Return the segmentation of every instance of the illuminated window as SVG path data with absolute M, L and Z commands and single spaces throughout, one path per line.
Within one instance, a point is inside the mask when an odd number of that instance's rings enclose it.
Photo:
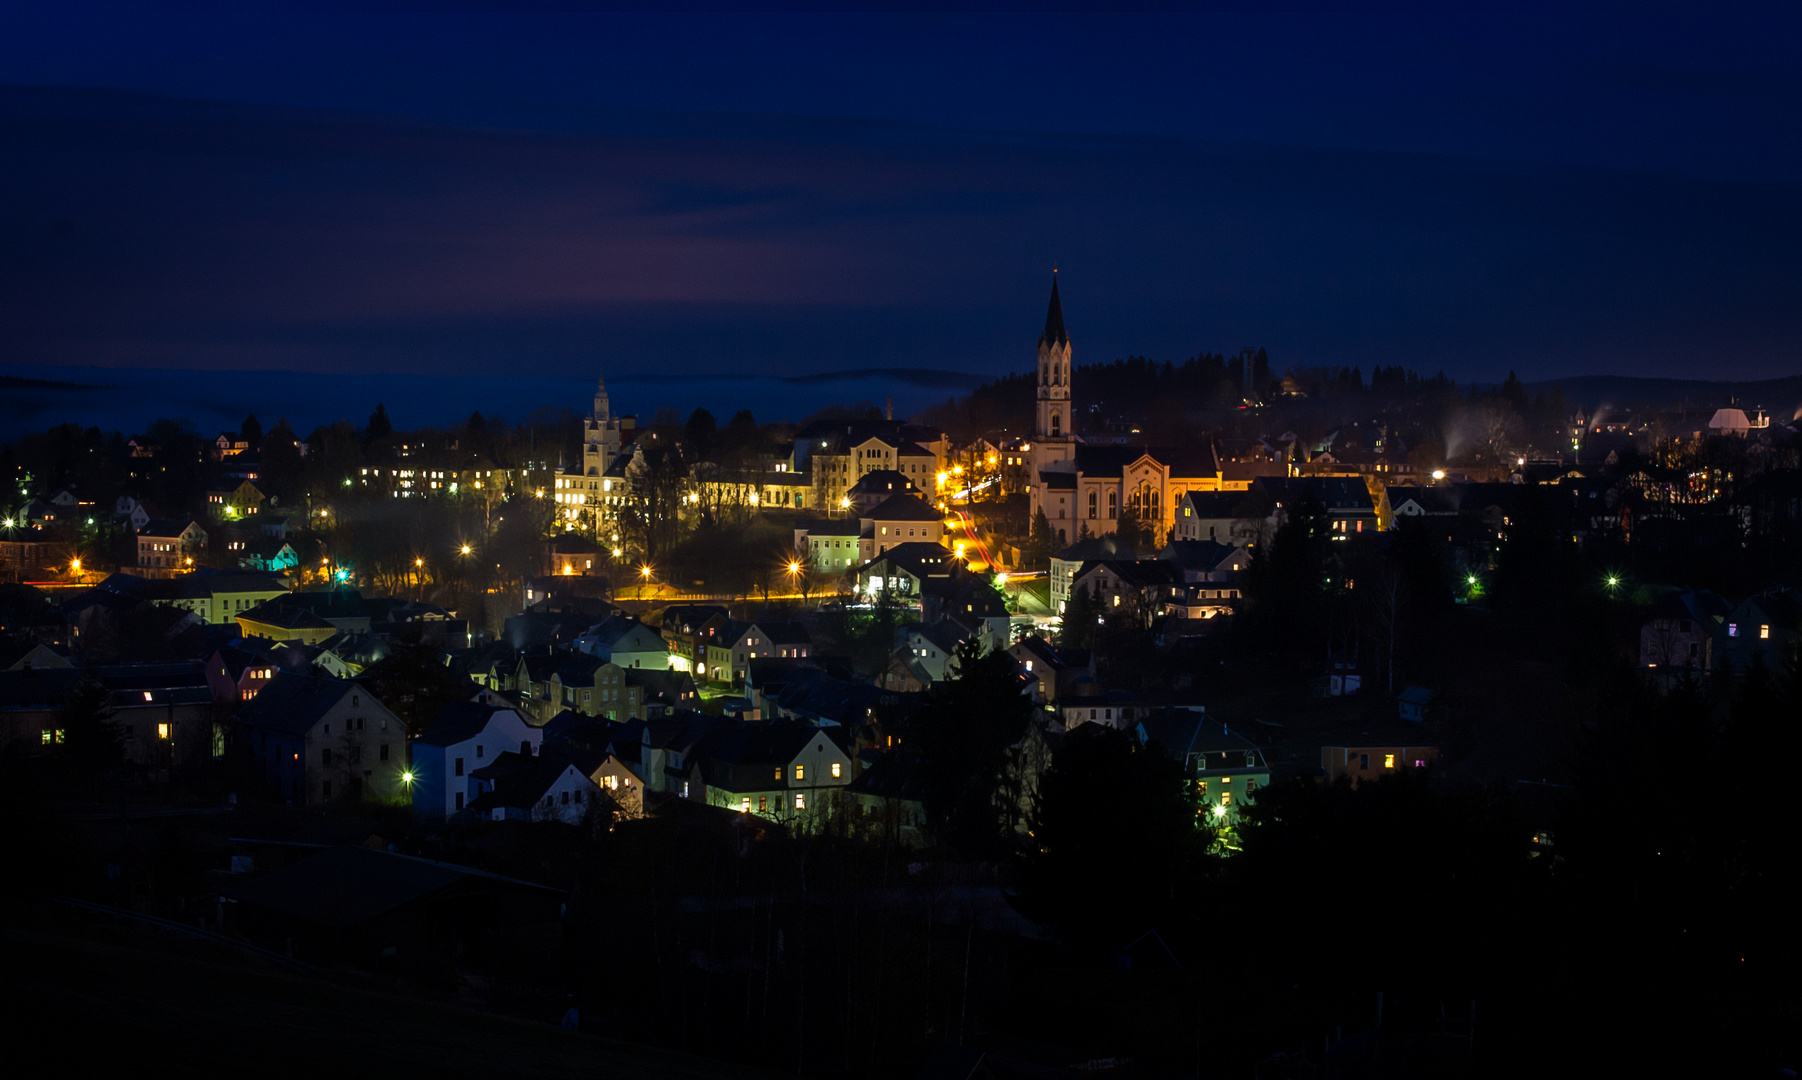
M 800 765 L 797 765 L 794 770 L 794 779 L 799 782 L 804 780 L 804 766 Z
M 1739 636 L 1737 624 L 1730 623 L 1727 628 L 1729 638 L 1736 638 Z
M 1223 807 L 1231 806 L 1233 797 L 1230 792 L 1223 792 L 1220 797 L 1221 799 L 1220 805 Z
M 1208 792 L 1208 780 L 1200 780 L 1198 783 L 1199 794 L 1204 795 L 1205 796 Z
M 1385 754 L 1384 767 L 1387 768 L 1395 768 L 1395 754 Z
M 778 781 L 783 780 L 783 775 L 784 771 L 782 766 L 777 766 L 774 770 L 774 779 Z
M 1761 624 L 1760 629 L 1760 639 L 1768 639 L 1770 636 L 1770 628 L 1768 624 Z
M 805 810 L 805 794 L 798 791 L 795 795 L 794 805 L 796 810 Z
M 831 776 L 836 779 L 842 777 L 842 767 L 840 763 L 833 763 L 831 766 Z
M 157 734 L 159 739 L 168 740 L 171 736 L 171 725 L 168 723 L 159 723 L 157 726 Z
M 744 797 L 741 806 L 741 811 L 746 813 L 750 812 L 751 802 L 749 797 Z

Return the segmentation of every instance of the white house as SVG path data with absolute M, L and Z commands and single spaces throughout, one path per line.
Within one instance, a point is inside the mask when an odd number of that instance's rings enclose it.
M 669 645 L 659 633 L 633 618 L 622 615 L 614 615 L 590 628 L 574 640 L 573 645 L 580 652 L 595 656 L 624 668 L 667 670 L 669 666 Z
M 441 709 L 424 734 L 413 742 L 410 786 L 415 817 L 432 819 L 446 817 L 464 808 L 470 797 L 467 773 L 491 763 L 501 752 L 510 751 L 527 756 L 536 755 L 542 743 L 542 730 L 528 725 L 517 711 L 476 701 L 452 702 Z

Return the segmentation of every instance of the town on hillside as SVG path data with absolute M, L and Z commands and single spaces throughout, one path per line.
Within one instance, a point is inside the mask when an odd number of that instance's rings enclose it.
M 1082 322 L 1053 282 L 1041 331 L 1024 318 L 1016 373 L 911 418 L 863 401 L 790 423 L 694 412 L 622 413 L 601 379 L 590 403 L 406 430 L 401 405 L 303 434 L 281 419 L 214 434 L 165 418 L 134 434 L 55 426 L 0 447 L 0 784 L 17 830 L 12 890 L 67 916 L 188 937 L 276 972 L 404 992 L 428 1007 L 567 1019 L 608 1035 L 765 1069 L 833 1076 L 1361 1075 L 1405 1059 L 1419 1075 L 1464 1075 L 1479 1048 L 1512 1062 L 1644 1015 L 1644 998 L 1704 980 L 1733 990 L 1696 1006 L 1708 1031 L 1781 1029 L 1794 1015 L 1733 1010 L 1794 973 L 1798 822 L 1791 774 L 1802 685 L 1802 430 L 1779 401 L 1574 401 L 1507 379 L 1472 387 L 1400 367 L 1288 369 L 1256 346 L 1174 362 L 1076 360 Z

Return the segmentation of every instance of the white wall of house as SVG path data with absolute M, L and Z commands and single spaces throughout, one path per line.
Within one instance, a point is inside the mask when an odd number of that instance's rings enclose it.
M 417 743 L 412 747 L 412 800 L 416 817 L 431 818 L 448 816 L 463 808 L 475 796 L 469 785 L 468 774 L 491 763 L 502 752 L 527 750 L 536 756 L 542 744 L 542 731 L 527 724 L 521 715 L 511 709 L 494 712 L 481 732 L 468 739 L 442 747 Z

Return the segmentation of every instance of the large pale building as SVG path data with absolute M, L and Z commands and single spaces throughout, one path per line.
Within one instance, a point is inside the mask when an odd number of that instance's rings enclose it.
M 566 526 L 597 533 L 611 524 L 628 493 L 625 464 L 622 460 L 622 421 L 612 414 L 605 383 L 603 378 L 597 380 L 592 412 L 584 421 L 584 439 L 580 464 L 569 463 L 559 468 L 554 478 L 558 522 Z
M 1067 544 L 1084 531 L 1096 536 L 1117 531 L 1122 514 L 1132 513 L 1143 526 L 1156 530 L 1155 543 L 1162 543 L 1174 524 L 1177 501 L 1189 491 L 1220 491 L 1221 474 L 1211 442 L 1176 448 L 1084 444 L 1074 431 L 1071 343 L 1066 329 L 1055 275 L 1045 325 L 1037 343 L 1038 374 L 1035 431 L 1030 446 L 1032 512 L 1043 510 L 1059 545 Z

